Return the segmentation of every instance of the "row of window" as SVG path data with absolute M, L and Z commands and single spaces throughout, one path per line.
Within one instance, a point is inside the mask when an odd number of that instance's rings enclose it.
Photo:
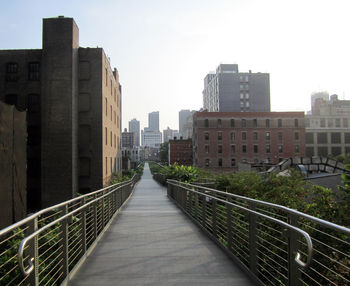
M 344 139 L 343 139 L 345 144 L 350 144 L 350 132 L 343 132 L 345 133 L 337 132 L 333 132 L 329 133 L 325 132 L 317 132 L 315 137 L 314 132 L 307 132 L 305 135 L 305 143 L 308 144 L 314 144 L 316 140 L 317 144 L 327 144 L 329 144 L 327 143 L 336 144 L 341 144 L 342 142 L 342 133 Z M 329 136 L 327 135 L 330 134 Z
M 32 81 L 36 81 L 40 80 L 40 66 L 39 62 L 30 62 L 32 63 L 28 63 L 28 68 L 27 66 L 28 74 L 28 80 Z M 6 81 L 14 81 L 14 82 L 18 80 L 18 76 L 17 75 L 19 71 L 19 67 L 17 63 L 13 62 L 6 64 Z
M 346 146 L 344 147 L 344 151 L 342 151 L 342 147 L 338 146 L 333 146 L 330 148 L 329 148 L 325 146 L 319 146 L 314 148 L 314 146 L 310 147 L 306 147 L 306 155 L 307 157 L 318 156 L 326 157 L 331 154 L 331 155 L 336 156 L 342 154 L 346 154 L 350 153 L 350 146 Z
M 231 132 L 230 135 L 230 139 L 231 141 L 235 141 L 236 139 L 236 132 Z M 277 137 L 279 142 L 283 141 L 283 132 L 278 132 Z M 223 138 L 223 132 L 219 131 L 217 133 L 217 138 L 220 142 Z M 265 132 L 265 137 L 266 141 L 270 141 L 271 139 L 271 133 L 269 132 Z M 247 140 L 247 132 L 243 131 L 241 133 L 241 139 L 243 140 Z M 252 133 L 253 137 L 253 140 L 259 140 L 259 134 L 258 132 L 254 132 Z M 206 142 L 207 141 L 210 139 L 210 135 L 209 132 L 205 132 L 204 134 L 204 138 Z M 299 132 L 294 132 L 294 140 L 298 141 L 300 137 L 299 134 Z
M 105 128 L 105 145 L 108 145 L 108 142 L 110 142 L 110 146 L 113 147 L 113 140 L 114 142 L 114 147 L 115 149 L 119 149 L 119 137 L 117 137 L 115 133 L 114 135 L 111 130 L 110 133 L 110 137 L 109 135 L 110 140 L 108 140 L 108 130 L 106 126 Z
M 113 121 L 113 114 L 114 116 L 114 124 L 116 124 L 119 129 L 120 126 L 120 121 L 119 116 L 116 115 L 116 111 L 113 111 L 113 108 L 111 104 L 110 106 L 110 120 Z M 105 116 L 108 117 L 108 101 L 106 97 L 105 100 Z
M 306 127 L 310 127 L 311 125 L 311 121 L 318 121 L 315 123 L 321 127 L 325 128 L 328 127 L 333 128 L 331 127 L 342 128 L 340 127 L 348 128 L 349 126 L 348 118 L 327 118 L 329 119 L 322 118 L 318 120 L 319 119 L 314 119 L 306 118 L 305 125 Z M 314 125 L 314 122 L 312 122 L 312 125 Z
M 119 96 L 119 92 L 117 95 L 117 90 L 115 87 L 113 90 L 113 86 L 112 79 L 110 79 L 110 93 L 112 97 L 114 94 L 114 102 L 118 103 L 117 104 L 117 107 L 119 107 L 119 103 L 120 99 Z M 108 70 L 109 69 L 105 68 L 105 77 L 106 79 L 105 84 L 107 88 L 108 85 L 108 81 L 109 77 L 108 74 Z
M 105 157 L 105 173 L 107 176 L 109 169 L 110 171 L 110 173 L 116 172 L 118 168 L 118 162 L 117 158 L 114 158 L 114 161 L 112 157 Z M 108 160 L 110 163 L 110 170 L 108 167 Z
M 259 145 L 253 145 L 252 148 L 253 153 L 257 154 L 258 152 L 259 154 Z M 230 145 L 230 148 L 231 154 L 235 154 L 236 152 L 236 145 Z M 265 153 L 271 153 L 271 148 L 270 144 L 266 144 L 265 149 Z M 223 152 L 223 145 L 218 145 L 217 148 L 218 154 L 222 154 Z M 247 153 L 247 145 L 241 145 L 241 152 L 243 153 Z M 205 154 L 209 154 L 210 150 L 210 149 L 209 145 L 205 145 L 204 148 L 204 150 Z M 294 151 L 295 153 L 299 153 L 300 152 L 300 148 L 299 145 L 294 145 Z M 283 145 L 278 145 L 278 153 L 283 153 Z
M 235 119 L 230 119 L 230 127 L 235 128 L 233 127 L 237 127 L 236 121 L 240 121 L 240 127 L 245 128 L 243 127 L 247 127 L 247 119 L 239 119 L 241 120 Z M 263 127 L 270 128 L 271 119 L 266 119 L 265 122 L 265 126 L 259 126 L 259 127 Z M 222 127 L 222 119 L 217 119 L 217 123 L 215 127 L 220 128 Z M 283 127 L 283 120 L 281 119 L 277 119 L 277 127 Z M 252 119 L 252 126 L 254 127 L 258 127 L 258 120 L 255 118 L 256 119 Z M 204 127 L 209 127 L 209 119 L 204 119 Z M 299 119 L 294 119 L 294 127 L 299 127 Z

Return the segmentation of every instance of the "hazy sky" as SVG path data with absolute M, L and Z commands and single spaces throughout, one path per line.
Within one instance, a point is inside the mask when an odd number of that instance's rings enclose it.
M 61 15 L 74 18 L 80 30 L 80 46 L 85 47 L 103 47 L 106 53 L 110 57 L 112 66 L 118 68 L 123 89 L 123 128 L 128 126 L 128 121 L 135 117 L 141 121 L 141 127 L 147 126 L 148 112 L 160 111 L 160 125 L 161 131 L 167 127 L 178 129 L 178 112 L 182 109 L 198 109 L 202 107 L 203 79 L 208 72 L 215 70 L 220 63 L 238 63 L 240 71 L 266 72 L 270 74 L 271 102 L 272 111 L 305 111 L 310 109 L 310 95 L 313 91 L 326 90 L 331 94 L 337 93 L 341 98 L 350 99 L 350 0 L 332 0 L 328 1 L 318 0 L 209 0 L 117 0 L 63 0 L 57 1 L 45 0 L 14 0 L 8 1 L 0 0 L 0 49 L 41 48 L 42 31 L 42 19 Z

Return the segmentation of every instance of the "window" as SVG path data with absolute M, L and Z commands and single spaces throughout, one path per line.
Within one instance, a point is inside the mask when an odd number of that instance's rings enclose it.
M 208 154 L 209 152 L 209 145 L 205 145 L 205 153 Z
M 266 132 L 266 141 L 270 141 L 270 132 Z
M 110 142 L 111 144 L 109 145 L 113 146 L 113 140 L 112 131 L 110 131 Z
M 335 119 L 335 127 L 340 127 L 340 118 L 336 118 L 338 119 Z
M 110 157 L 110 162 L 111 174 L 113 172 L 113 168 L 112 157 Z
M 317 143 L 320 144 L 327 144 L 327 133 L 323 132 L 319 132 L 321 133 L 317 133 Z M 327 153 L 326 155 L 328 155 Z
M 209 140 L 209 133 L 207 132 L 204 133 L 204 138 L 205 140 Z
M 28 68 L 28 80 L 34 81 L 38 81 L 40 78 L 39 67 L 39 63 L 35 62 L 36 63 L 29 63 Z
M 350 133 L 349 132 L 345 132 L 344 135 L 344 143 L 348 144 L 349 142 L 350 144 Z
M 17 73 L 18 71 L 18 64 L 16 63 L 7 63 L 6 70 L 7 73 Z
M 114 148 L 116 148 L 116 135 L 114 135 Z
M 294 135 L 294 140 L 298 141 L 299 139 L 299 132 L 295 132 Z
M 340 144 L 341 142 L 341 133 L 339 132 L 334 132 L 336 133 L 331 133 L 331 143 L 334 144 Z M 333 152 L 332 154 L 334 155 Z
M 222 127 L 222 123 L 221 119 L 218 119 L 217 122 L 217 127 L 220 128 Z
M 219 158 L 218 161 L 218 167 L 222 167 L 222 158 Z
M 235 167 L 236 163 L 235 165 L 235 158 L 232 158 L 231 161 L 231 167 Z
M 314 142 L 314 133 L 305 133 L 305 143 L 308 144 L 313 144 Z
M 105 68 L 105 74 L 106 82 L 105 83 L 107 87 L 108 84 L 108 75 L 107 68 Z
M 106 117 L 108 113 L 108 102 L 106 97 L 105 99 L 105 113 Z
M 246 93 L 245 96 L 246 99 L 249 99 L 249 93 Z
M 235 154 L 235 145 L 231 145 L 231 154 Z
M 282 119 L 278 119 L 278 127 L 282 127 Z
M 270 126 L 270 120 L 268 119 L 266 119 L 265 123 L 267 128 L 271 127 Z
M 107 146 L 108 142 L 108 136 L 107 127 L 105 127 L 105 143 Z
M 108 172 L 108 168 L 107 163 L 108 165 L 107 161 L 107 157 L 105 157 L 105 171 L 106 175 Z
M 244 93 L 242 91 L 240 94 L 240 99 L 244 99 Z
M 253 132 L 253 140 L 256 140 L 254 141 L 258 140 L 258 132 Z
M 40 112 L 40 99 L 38 94 L 30 94 L 29 93 L 27 102 L 28 112 L 33 113 Z
M 222 132 L 220 132 L 222 131 L 218 132 L 218 140 L 222 140 Z
M 230 135 L 231 142 L 232 141 L 236 140 L 235 139 L 235 132 L 231 132 Z
M 112 105 L 110 105 L 110 110 L 111 122 L 113 119 L 113 114 L 112 109 Z
M 235 126 L 235 120 L 233 119 L 231 119 L 231 127 L 234 128 Z
M 246 145 L 242 145 L 242 153 L 246 153 L 247 151 L 247 146 Z
M 116 124 L 116 112 L 114 110 L 114 124 Z
M 266 153 L 270 153 L 271 152 L 270 145 L 271 144 L 267 144 L 266 147 Z
M 328 147 L 323 147 L 319 146 L 318 148 L 317 146 L 318 156 L 320 156 L 327 157 L 329 153 L 328 152 Z
M 258 153 L 258 145 L 254 145 L 253 148 L 254 153 Z
M 246 140 L 247 138 L 247 133 L 246 132 L 242 132 L 241 136 L 242 134 L 242 140 Z
M 241 121 L 241 127 L 246 127 L 246 121 L 247 120 L 243 119 Z
M 278 141 L 281 142 L 282 142 L 283 138 L 283 133 L 282 132 L 278 132 Z
M 222 145 L 218 145 L 218 153 L 221 154 L 222 154 Z
M 341 154 L 341 147 L 331 147 L 331 153 L 333 156 L 337 156 Z
M 205 127 L 209 127 L 209 120 L 207 119 L 204 120 L 204 125 Z
M 298 119 L 294 119 L 294 125 L 295 127 L 299 127 L 299 124 Z
M 283 145 L 278 145 L 278 153 L 283 153 Z
M 325 120 L 326 119 L 322 118 L 320 120 L 320 127 L 325 127 Z
M 253 127 L 257 127 L 257 119 L 253 119 Z
M 310 120 L 308 117 L 305 122 L 305 127 L 310 127 Z
M 205 159 L 205 166 L 208 167 L 209 167 L 209 159 Z
M 349 119 L 345 118 L 343 120 L 343 127 L 346 127 L 347 129 L 348 125 L 348 120 Z
M 299 153 L 299 145 L 295 145 L 295 151 L 294 149 L 295 153 Z

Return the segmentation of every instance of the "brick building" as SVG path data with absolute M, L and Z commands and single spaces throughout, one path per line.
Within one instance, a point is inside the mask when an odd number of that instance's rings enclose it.
M 168 159 L 170 165 L 171 164 L 177 163 L 180 165 L 186 165 L 190 166 L 193 165 L 193 154 L 192 139 L 188 139 L 184 140 L 169 140 L 169 148 L 168 152 L 169 160 Z
M 208 112 L 196 112 L 193 118 L 194 122 L 193 139 L 193 155 L 194 165 L 203 168 L 226 169 L 236 169 L 239 163 L 257 163 L 261 162 L 278 163 L 281 158 L 294 157 L 296 156 L 301 157 L 305 155 L 305 137 L 304 116 L 304 112 Z
M 127 130 L 125 127 L 124 132 L 122 132 L 122 147 L 125 148 L 133 148 L 134 145 L 135 147 L 135 133 L 131 132 L 127 132 Z
M 14 105 L 21 110 L 27 110 L 28 125 L 27 168 L 28 180 L 27 184 L 28 204 L 30 210 L 39 209 L 73 197 L 77 191 L 86 192 L 100 188 L 107 183 L 113 171 L 119 171 L 121 164 L 120 138 L 121 92 L 117 69 L 112 70 L 109 61 L 102 48 L 79 48 L 79 30 L 73 19 L 61 16 L 57 18 L 43 19 L 43 49 L 27 50 L 0 50 L 0 100 Z

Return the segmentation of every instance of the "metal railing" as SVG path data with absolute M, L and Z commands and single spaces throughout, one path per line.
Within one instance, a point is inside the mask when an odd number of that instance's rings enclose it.
M 196 185 L 187 184 L 173 180 L 168 180 L 168 196 L 227 253 L 234 260 L 246 271 L 258 285 L 287 285 L 291 286 L 308 285 L 350 285 L 350 229 L 305 214 L 289 208 Z
M 140 179 L 140 175 L 135 174 L 131 180 L 113 185 L 70 200 L 42 210 L 0 231 L 0 285 L 58 285 L 69 280 L 69 275 L 74 272 L 103 234 L 112 218 L 128 199 L 136 182 Z

